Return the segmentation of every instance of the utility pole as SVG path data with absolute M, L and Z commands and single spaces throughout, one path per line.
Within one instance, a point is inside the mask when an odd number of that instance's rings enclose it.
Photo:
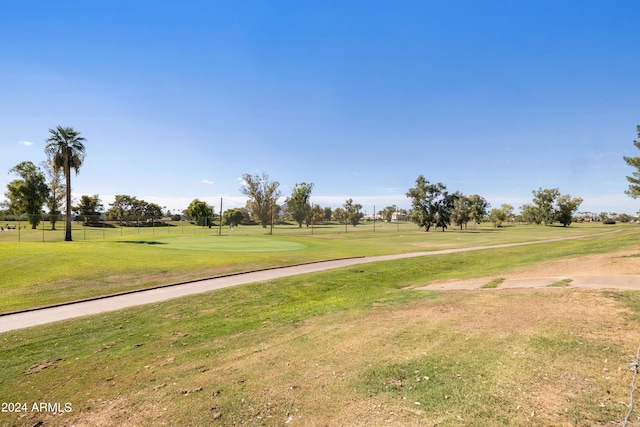
M 270 224 L 270 231 L 269 235 L 272 235 L 273 233 L 273 218 L 274 220 L 273 211 L 273 204 L 271 204 L 270 217 L 271 217 Z
M 220 205 L 220 210 L 219 227 L 219 231 L 218 235 L 221 236 L 222 224 L 222 218 L 223 210 L 222 212 L 223 204 L 223 199 L 221 196 Z
M 376 221 L 376 213 L 375 204 L 373 207 L 373 230 L 375 233 Z

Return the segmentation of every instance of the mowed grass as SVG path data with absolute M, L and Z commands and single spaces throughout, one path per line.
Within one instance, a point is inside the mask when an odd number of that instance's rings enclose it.
M 150 230 L 124 230 L 121 237 L 118 230 L 110 230 L 110 237 L 82 240 L 84 230 L 75 231 L 75 242 L 7 242 L 8 232 L 3 233 L 4 242 L 0 242 L 0 312 L 4 312 L 104 295 L 155 286 L 217 276 L 230 273 L 335 258 L 437 250 L 588 235 L 619 230 L 634 231 L 637 227 L 609 227 L 598 224 L 585 224 L 569 227 L 514 226 L 496 229 L 489 225 L 463 231 L 434 232 L 426 233 L 409 224 L 378 224 L 375 229 L 371 223 L 348 228 L 345 234 L 343 226 L 316 227 L 312 230 L 293 226 L 277 228 L 272 235 L 267 235 L 268 230 L 261 227 L 238 227 L 232 232 L 225 228 L 219 237 L 218 230 L 187 226 Z M 103 232 L 94 230 L 100 237 Z M 131 234 L 135 231 L 148 234 Z M 37 236 L 41 231 L 32 231 Z
M 446 279 L 497 275 L 553 259 L 639 248 L 636 228 L 619 233 L 576 240 L 383 262 L 231 288 L 199 295 L 0 335 L 0 395 L 6 402 L 52 402 L 69 403 L 73 411 L 59 414 L 35 412 L 0 413 L 1 425 L 113 425 L 461 425 L 494 426 L 519 425 L 599 425 L 621 422 L 625 415 L 632 374 L 627 365 L 640 342 L 640 297 L 637 292 L 604 292 L 557 288 L 553 289 L 489 292 L 431 292 L 406 289 Z

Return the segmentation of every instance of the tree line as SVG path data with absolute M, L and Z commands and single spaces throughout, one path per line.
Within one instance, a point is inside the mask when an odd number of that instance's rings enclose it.
M 16 215 L 27 214 L 29 223 L 35 230 L 43 217 L 43 205 L 49 208 L 48 218 L 54 231 L 65 205 L 65 240 L 71 241 L 71 224 L 73 211 L 88 223 L 99 217 L 105 208 L 97 195 L 82 195 L 78 206 L 72 206 L 71 193 L 71 170 L 77 174 L 85 159 L 85 138 L 72 128 L 60 126 L 50 129 L 45 148 L 47 159 L 39 166 L 27 161 L 14 166 L 9 172 L 19 177 L 7 185 L 5 207 Z M 248 199 L 246 207 L 227 209 L 217 220 L 232 227 L 242 223 L 256 223 L 265 228 L 280 219 L 281 215 L 288 216 L 301 227 L 333 220 L 356 227 L 363 218 L 362 205 L 350 198 L 340 207 L 333 209 L 310 204 L 310 199 L 314 183 L 296 183 L 282 206 L 277 204 L 282 195 L 278 183 L 264 173 L 255 175 L 245 173 L 240 190 Z M 442 182 L 432 184 L 421 174 L 405 195 L 411 200 L 411 209 L 404 211 L 393 205 L 374 213 L 373 218 L 390 221 L 394 218 L 407 217 L 428 232 L 433 227 L 444 230 L 452 224 L 462 229 L 471 221 L 478 224 L 488 219 L 498 227 L 514 217 L 512 205 L 507 204 L 491 209 L 486 199 L 477 194 L 465 195 L 460 192 L 449 192 Z M 532 190 L 533 197 L 531 202 L 520 207 L 520 219 L 529 223 L 549 225 L 557 222 L 565 226 L 570 225 L 583 199 L 560 193 L 558 188 L 544 189 Z M 116 221 L 123 225 L 163 217 L 161 206 L 127 195 L 117 195 L 102 219 Z M 214 208 L 196 198 L 183 212 L 184 216 L 202 226 L 211 226 L 216 217 Z M 624 156 L 624 162 L 637 169 L 627 179 L 630 187 L 625 193 L 634 198 L 640 197 L 640 157 Z M 633 143 L 640 150 L 640 140 Z M 640 124 L 636 129 L 640 139 Z
M 335 209 L 310 204 L 313 183 L 296 183 L 283 205 L 277 204 L 282 195 L 279 189 L 279 183 L 263 173 L 259 175 L 244 174 L 240 191 L 249 198 L 245 207 L 227 209 L 219 218 L 213 206 L 195 198 L 176 220 L 184 218 L 198 225 L 211 227 L 218 221 L 232 227 L 242 224 L 259 224 L 265 228 L 287 217 L 296 222 L 299 226 L 324 223 L 333 220 L 346 225 L 357 226 L 363 218 L 362 205 L 348 198 L 342 206 Z M 458 191 L 451 194 L 443 183 L 432 184 L 421 175 L 416 180 L 416 185 L 407 191 L 406 196 L 411 200 L 412 208 L 407 211 L 398 209 L 394 204 L 374 213 L 374 220 L 391 221 L 399 213 L 427 231 L 434 227 L 445 231 L 452 223 L 461 229 L 471 222 L 478 224 L 489 219 L 498 227 L 514 217 L 512 206 L 507 204 L 489 210 L 490 205 L 485 198 L 477 194 L 465 195 Z M 66 187 L 60 183 L 60 176 L 50 160 L 42 165 L 49 177 L 48 184 L 41 169 L 30 162 L 23 162 L 10 170 L 21 177 L 8 184 L 9 208 L 16 213 L 23 212 L 29 214 L 29 221 L 34 229 L 39 224 L 43 205 L 47 204 L 50 209 L 49 219 L 54 230 L 59 211 L 60 201 Z M 102 219 L 118 222 L 120 226 L 145 224 L 165 216 L 172 216 L 171 212 L 163 213 L 160 206 L 129 195 L 116 195 L 106 212 L 98 194 L 92 196 L 82 195 L 77 205 L 70 208 L 88 226 Z M 526 222 L 547 225 L 556 221 L 565 226 L 570 225 L 582 199 L 568 194 L 561 195 L 558 189 L 534 189 L 532 203 L 522 205 L 520 218 Z

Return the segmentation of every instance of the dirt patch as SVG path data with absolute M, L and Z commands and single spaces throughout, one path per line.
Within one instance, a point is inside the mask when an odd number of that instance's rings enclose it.
M 556 260 L 537 265 L 525 270 L 513 274 L 512 277 L 532 277 L 566 275 L 607 275 L 630 274 L 640 274 L 640 253 L 636 250 L 631 250 L 605 254 L 596 254 L 566 259 Z
M 464 290 L 479 289 L 493 279 L 502 278 L 506 279 L 495 289 L 516 288 L 532 288 L 547 287 L 566 279 L 570 279 L 569 286 L 581 288 L 602 289 L 640 290 L 640 255 L 637 250 L 605 254 L 598 254 L 547 262 L 509 273 L 466 280 L 450 280 L 432 283 L 427 286 L 413 289 L 444 290 Z
M 57 363 L 61 361 L 63 359 L 57 359 L 52 361 L 50 360 L 46 360 L 42 362 L 32 366 L 28 368 L 23 372 L 25 375 L 29 375 L 34 374 L 41 372 L 46 369 L 53 367 L 55 367 Z

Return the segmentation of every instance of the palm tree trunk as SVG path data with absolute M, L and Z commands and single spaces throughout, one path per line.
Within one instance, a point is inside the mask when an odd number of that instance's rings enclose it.
M 70 168 L 68 164 L 68 160 L 65 159 L 64 171 L 66 180 L 66 220 L 65 237 L 65 241 L 72 241 L 71 224 L 72 224 L 71 215 L 71 191 Z

